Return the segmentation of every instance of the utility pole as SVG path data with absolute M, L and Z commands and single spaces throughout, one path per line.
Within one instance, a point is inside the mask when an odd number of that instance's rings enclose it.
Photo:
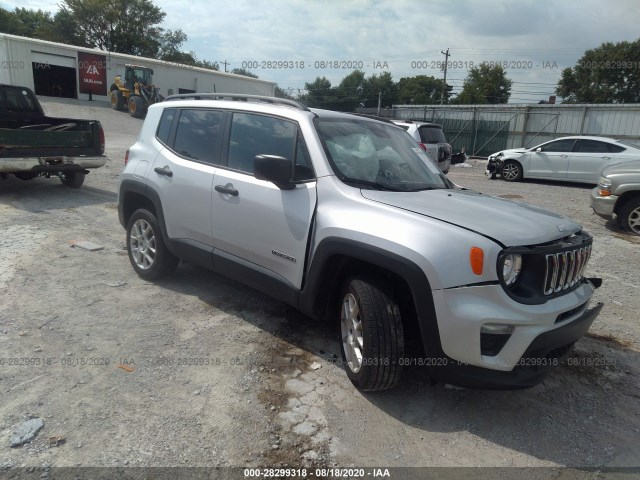
M 441 95 L 440 104 L 441 105 L 443 105 L 444 101 L 446 88 L 447 86 L 446 81 L 447 73 L 448 59 L 450 55 L 449 53 L 449 49 L 448 47 L 445 53 L 445 51 L 441 51 L 442 54 L 445 55 L 444 70 L 444 77 Z
M 229 65 L 229 64 L 226 60 L 223 62 L 219 62 L 224 65 L 225 70 L 224 70 L 226 74 L 227 72 L 227 65 Z
M 381 89 L 379 92 L 378 101 L 377 116 L 380 116 L 381 104 Z

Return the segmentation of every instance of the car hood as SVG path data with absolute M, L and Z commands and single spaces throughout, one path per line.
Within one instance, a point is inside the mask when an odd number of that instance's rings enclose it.
M 520 155 L 525 153 L 529 150 L 526 148 L 518 148 L 514 149 L 508 149 L 497 152 L 489 156 L 491 157 L 488 158 L 494 158 L 501 154 L 505 156 L 512 155 Z
M 528 204 L 511 201 L 467 190 L 440 189 L 415 192 L 393 192 L 362 189 L 362 194 L 365 198 L 449 223 L 471 230 L 490 238 L 507 247 L 533 245 L 553 241 L 568 236 L 581 230 L 581 225 L 566 217 Z
M 634 160 L 630 161 L 624 161 L 620 163 L 616 163 L 608 166 L 603 169 L 601 173 L 604 176 L 616 174 L 636 174 L 640 175 L 640 160 Z

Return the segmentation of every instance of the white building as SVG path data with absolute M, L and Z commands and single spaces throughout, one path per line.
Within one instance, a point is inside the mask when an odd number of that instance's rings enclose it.
M 252 94 L 274 96 L 276 83 L 263 80 L 158 60 L 57 43 L 0 33 L 0 83 L 24 86 L 32 89 L 37 95 L 54 96 L 83 99 L 89 99 L 89 90 L 94 100 L 109 101 L 109 90 L 115 76 L 119 74 L 124 77 L 125 64 L 132 64 L 153 68 L 153 82 L 164 96 L 181 93 L 207 92 Z

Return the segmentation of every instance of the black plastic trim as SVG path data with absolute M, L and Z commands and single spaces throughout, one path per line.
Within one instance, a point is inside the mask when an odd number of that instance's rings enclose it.
M 327 301 L 334 299 L 334 295 L 341 286 L 340 270 L 343 265 L 335 265 L 331 257 L 343 257 L 345 262 L 358 261 L 386 270 L 401 278 L 408 284 L 415 309 L 416 317 L 425 350 L 432 356 L 444 356 L 440 342 L 440 337 L 430 283 L 422 269 L 408 259 L 373 245 L 336 237 L 330 237 L 321 241 L 316 248 L 308 270 L 304 287 L 300 294 L 299 309 L 306 314 L 315 318 L 324 319 L 329 318 L 335 305 Z M 336 267 L 331 271 L 330 266 Z
M 170 240 L 170 249 L 174 255 L 183 260 L 201 267 L 211 269 L 213 268 L 212 255 L 213 247 L 200 242 L 188 239 Z
M 276 299 L 284 302 L 294 307 L 298 307 L 298 300 L 299 290 L 287 281 L 264 268 L 241 259 L 218 249 L 214 249 L 212 255 L 212 268 L 215 272 L 237 281 L 249 287 L 262 292 Z

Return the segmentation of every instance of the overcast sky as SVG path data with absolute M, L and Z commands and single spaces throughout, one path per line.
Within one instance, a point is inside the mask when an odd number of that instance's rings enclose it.
M 633 41 L 640 37 L 640 6 L 637 0 L 565 0 L 561 1 L 527 0 L 442 1 L 398 0 L 393 1 L 363 0 L 324 1 L 276 0 L 261 2 L 246 0 L 221 1 L 203 0 L 155 0 L 166 14 L 164 28 L 181 29 L 189 36 L 184 49 L 195 52 L 198 58 L 220 62 L 228 61 L 227 69 L 247 67 L 261 78 L 278 82 L 281 88 L 295 93 L 318 76 L 326 76 L 335 85 L 357 65 L 368 75 L 389 71 L 396 81 L 403 77 L 423 74 L 443 77 L 436 63 L 445 59 L 441 52 L 449 48 L 451 62 L 447 77 L 455 92 L 459 92 L 469 67 L 483 61 L 507 62 L 506 74 L 513 82 L 511 102 L 536 102 L 553 94 L 562 68 L 573 65 L 587 49 L 596 47 L 604 42 Z M 58 6 L 43 0 L 0 0 L 0 5 L 10 10 L 17 6 L 56 12 Z M 291 68 L 277 68 L 268 61 L 286 61 Z

